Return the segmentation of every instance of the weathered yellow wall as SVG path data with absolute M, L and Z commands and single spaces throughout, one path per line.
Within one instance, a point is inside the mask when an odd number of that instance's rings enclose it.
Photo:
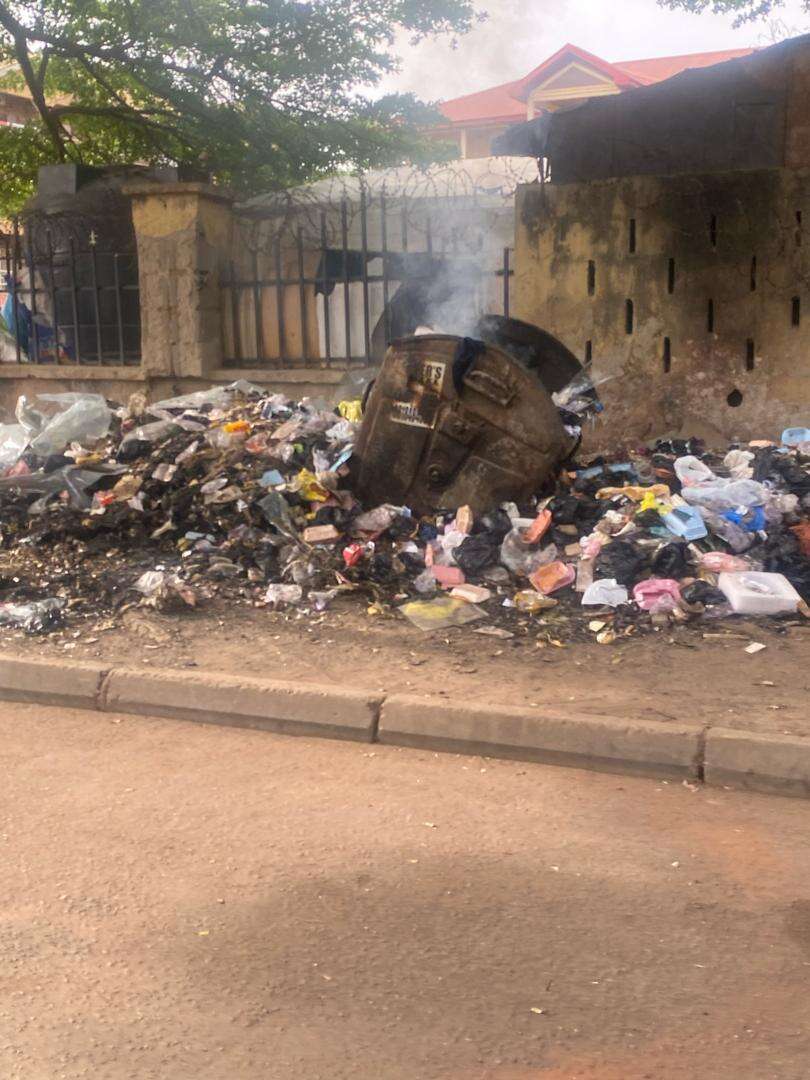
M 639 177 L 585 184 L 523 186 L 517 200 L 514 315 L 556 334 L 583 361 L 589 341 L 596 373 L 615 376 L 601 391 L 607 409 L 589 439 L 592 445 L 617 437 L 648 438 L 667 433 L 696 433 L 718 438 L 775 436 L 787 425 L 810 422 L 810 171 L 774 170 L 697 176 Z M 626 332 L 627 300 L 633 303 L 633 331 Z M 671 368 L 665 371 L 664 338 L 670 341 Z M 630 220 L 635 219 L 636 251 L 630 252 Z M 800 323 L 793 326 L 793 297 L 800 303 Z M 589 263 L 593 263 L 594 290 L 588 295 Z M 714 307 L 714 330 L 708 330 L 709 300 Z M 753 370 L 749 370 L 749 341 L 754 344 Z M 674 269 L 674 289 L 669 291 L 670 259 Z
M 222 357 L 221 292 L 219 284 L 223 263 L 229 254 L 233 224 L 231 201 L 220 192 L 201 184 L 172 184 L 168 185 L 135 185 L 130 190 L 138 249 L 142 336 L 142 363 L 145 374 L 192 377 L 204 375 L 220 365 Z

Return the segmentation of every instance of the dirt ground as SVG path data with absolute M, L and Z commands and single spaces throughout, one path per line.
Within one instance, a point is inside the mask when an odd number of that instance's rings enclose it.
M 260 732 L 2 703 L 0 707 L 0 845 L 0 1075 L 5 1080 L 684 1080 L 806 1080 L 810 1055 L 810 863 L 806 857 L 810 804 L 548 767 L 269 735 Z
M 507 705 L 552 707 L 560 714 L 584 714 L 682 721 L 810 737 L 807 693 L 810 686 L 810 620 L 749 620 L 740 618 L 667 629 L 603 646 L 585 640 L 564 643 L 571 627 L 552 618 L 524 617 L 514 620 L 515 637 L 506 641 L 480 635 L 473 626 L 430 634 L 414 629 L 396 614 L 367 614 L 362 603 L 340 599 L 326 613 L 314 616 L 218 602 L 207 610 L 174 615 L 134 607 L 112 618 L 83 620 L 71 617 L 66 628 L 39 638 L 8 630 L 0 631 L 0 649 L 34 655 L 104 660 L 117 665 L 189 668 L 399 693 L 428 694 Z M 743 651 L 753 641 L 768 647 L 755 656 Z

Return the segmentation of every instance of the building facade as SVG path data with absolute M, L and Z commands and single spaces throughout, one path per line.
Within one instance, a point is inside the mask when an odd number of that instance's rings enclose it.
M 501 136 L 512 126 L 546 113 L 572 107 L 597 98 L 621 94 L 629 90 L 661 82 L 688 69 L 703 68 L 751 54 L 751 48 L 611 63 L 568 43 L 522 79 L 444 102 L 439 108 L 446 120 L 430 132 L 438 140 L 457 144 L 461 158 L 482 158 L 490 155 L 493 140 Z

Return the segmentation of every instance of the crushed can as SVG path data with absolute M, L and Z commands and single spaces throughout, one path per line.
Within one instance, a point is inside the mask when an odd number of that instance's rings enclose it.
M 576 440 L 567 433 L 552 398 L 539 379 L 497 346 L 446 335 L 430 334 L 402 339 L 390 345 L 367 401 L 355 449 L 355 484 L 366 505 L 390 503 L 408 506 L 418 513 L 469 506 L 480 513 L 507 501 L 523 502 L 536 494 L 576 448 Z

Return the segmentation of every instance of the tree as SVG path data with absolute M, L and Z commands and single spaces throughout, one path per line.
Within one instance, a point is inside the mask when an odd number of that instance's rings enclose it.
M 710 11 L 715 14 L 733 15 L 735 27 L 751 21 L 766 19 L 774 12 L 784 7 L 785 0 L 659 0 L 660 6 L 700 13 Z M 810 0 L 801 0 L 803 8 L 810 13 Z
M 0 200 L 16 205 L 30 192 L 39 164 L 66 161 L 94 164 L 134 162 L 183 164 L 205 170 L 244 193 L 288 186 L 343 167 L 368 167 L 426 154 L 425 143 L 414 126 L 434 114 L 410 95 L 392 95 L 374 102 L 356 88 L 371 88 L 396 67 L 394 36 L 405 30 L 414 44 L 431 35 L 464 33 L 476 18 L 471 0 L 161 0 L 0 0 L 0 62 L 8 68 L 0 83 L 7 89 L 28 87 L 38 118 L 24 127 L 0 129 Z

